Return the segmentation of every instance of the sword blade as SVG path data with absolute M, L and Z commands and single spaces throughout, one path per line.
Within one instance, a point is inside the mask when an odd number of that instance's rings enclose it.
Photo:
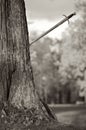
M 39 40 L 46 35 L 52 31 L 56 28 L 63 24 L 63 23 L 67 21 L 72 17 L 77 14 L 75 12 L 66 17 L 55 25 L 48 30 L 42 34 L 35 40 L 30 43 L 30 46 Z

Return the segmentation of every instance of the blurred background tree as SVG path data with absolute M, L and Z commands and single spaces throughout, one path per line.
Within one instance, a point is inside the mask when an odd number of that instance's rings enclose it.
M 81 100 L 86 101 L 86 92 L 85 94 L 86 88 L 86 28 L 85 30 L 86 22 L 86 1 L 84 0 L 76 0 L 75 5 L 75 9 L 77 13 L 77 18 L 70 23 L 68 27 L 63 33 L 62 38 L 61 40 L 57 39 L 53 39 L 46 37 L 37 42 L 37 44 L 34 44 L 31 48 L 31 54 L 33 70 L 35 78 L 35 82 L 39 92 L 42 98 L 48 103 L 76 103 L 77 100 Z M 32 37 L 34 40 L 37 36 L 37 33 L 35 32 Z
M 62 49 L 61 66 L 59 68 L 59 72 L 63 78 L 65 82 L 64 84 L 66 84 L 68 82 L 72 83 L 70 81 L 71 79 L 74 83 L 75 84 L 74 87 L 76 86 L 76 90 L 77 88 L 79 92 L 78 91 L 79 97 L 81 94 L 82 98 L 84 96 L 85 98 L 86 78 L 86 32 L 85 28 L 86 24 L 85 14 L 86 6 L 86 1 L 82 0 L 84 1 L 79 0 L 77 1 L 76 1 L 75 5 L 78 16 L 78 17 L 74 22 L 70 24 L 65 33 L 64 35 L 63 33 L 63 42 Z

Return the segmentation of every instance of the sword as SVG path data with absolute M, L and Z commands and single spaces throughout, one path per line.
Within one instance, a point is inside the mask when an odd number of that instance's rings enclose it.
M 77 14 L 75 12 L 67 16 L 63 15 L 65 16 L 65 18 L 52 27 L 48 30 L 42 34 L 36 39 L 30 43 L 30 46 L 36 42 L 43 37 L 52 31 L 56 28 L 61 25 L 65 22 L 68 21 L 69 24 L 69 19 L 75 15 Z

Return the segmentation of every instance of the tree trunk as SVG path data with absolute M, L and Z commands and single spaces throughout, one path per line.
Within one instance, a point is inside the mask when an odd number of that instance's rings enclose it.
M 22 0 L 1 0 L 0 8 L 1 8 L 0 28 L 1 32 L 0 52 L 0 88 L 2 92 L 2 94 L 0 97 L 1 100 L 8 100 L 12 103 L 19 107 L 20 105 L 21 107 L 24 102 L 23 106 L 24 105 L 28 107 L 32 104 L 36 105 L 37 103 L 37 97 L 35 94 L 35 87 L 33 81 L 32 71 L 30 63 L 29 43 L 28 36 L 27 24 L 26 20 L 25 13 L 24 1 Z
M 9 50 L 8 56 L 9 66 L 8 68 L 11 75 L 9 78 L 11 78 L 10 89 L 9 99 L 11 103 L 12 103 L 19 107 L 20 106 L 22 106 L 22 102 L 25 107 L 31 107 L 31 105 L 35 105 L 35 107 L 38 103 L 37 95 L 35 95 L 35 87 L 33 81 L 32 71 L 30 61 L 29 44 L 28 34 L 27 25 L 25 14 L 25 10 L 24 1 L 22 0 L 8 0 L 7 5 L 7 24 L 8 42 L 8 52 Z
M 39 114 L 39 116 L 41 111 L 43 117 L 43 115 L 47 115 L 48 119 L 50 115 L 53 119 L 54 117 L 51 112 L 47 105 L 40 99 L 36 91 L 35 84 L 34 86 L 34 81 L 32 71 L 30 60 L 29 42 L 28 35 L 27 23 L 26 19 L 25 10 L 25 5 L 24 0 L 0 0 L 0 93 L 1 91 L 0 97 L 0 101 L 6 102 L 9 101 L 9 103 L 18 108 L 25 108 L 29 109 L 34 108 L 38 111 L 40 111 Z

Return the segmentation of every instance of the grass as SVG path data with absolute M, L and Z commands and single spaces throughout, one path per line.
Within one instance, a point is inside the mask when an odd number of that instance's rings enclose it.
M 59 122 L 66 124 L 71 124 L 75 126 L 81 127 L 85 127 L 86 129 L 86 106 L 84 105 L 55 105 L 57 106 L 52 106 L 52 108 L 54 111 L 57 117 Z

